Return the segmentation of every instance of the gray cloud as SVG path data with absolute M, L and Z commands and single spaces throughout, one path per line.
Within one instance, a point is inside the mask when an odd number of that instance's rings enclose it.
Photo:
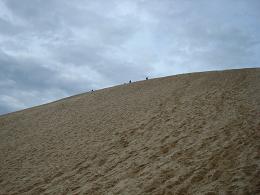
M 249 1 L 245 0 L 194 1 L 186 0 L 167 0 L 163 1 L 153 0 L 116 0 L 108 1 L 100 0 L 94 1 L 30 0 L 1 0 L 0 5 L 0 114 L 6 113 L 55 100 L 64 97 L 86 91 L 110 86 L 133 80 L 141 80 L 147 75 L 155 77 L 187 72 L 246 67 L 260 67 L 259 53 L 260 49 L 259 17 L 260 3 L 256 0 Z

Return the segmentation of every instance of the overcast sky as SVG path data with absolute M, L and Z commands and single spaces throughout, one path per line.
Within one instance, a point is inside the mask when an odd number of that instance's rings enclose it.
M 45 103 L 68 96 L 88 91 L 92 89 L 98 89 L 123 83 L 129 80 L 143 80 L 145 76 L 158 77 L 188 72 L 253 67 L 260 67 L 260 0 L 254 0 L 103 0 L 0 0 L 0 114 L 6 113 Z

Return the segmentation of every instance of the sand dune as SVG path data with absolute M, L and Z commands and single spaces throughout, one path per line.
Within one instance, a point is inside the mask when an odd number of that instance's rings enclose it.
M 45 105 L 6 115 L 0 116 L 0 194 L 109 194 L 135 195 L 166 194 L 205 194 L 209 195 L 220 194 L 260 194 L 260 69 L 244 69 L 225 71 L 187 74 L 144 81 L 109 88 L 79 95 Z

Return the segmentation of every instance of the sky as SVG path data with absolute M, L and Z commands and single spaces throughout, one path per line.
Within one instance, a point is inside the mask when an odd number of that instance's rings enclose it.
M 260 67 L 260 0 L 254 0 L 117 0 L 75 0 L 71 1 L 57 0 L 0 0 L 0 114 L 7 113 L 46 103 L 65 97 L 89 91 L 121 84 L 130 81 L 144 80 L 147 75 L 152 78 L 191 72 L 256 67 Z

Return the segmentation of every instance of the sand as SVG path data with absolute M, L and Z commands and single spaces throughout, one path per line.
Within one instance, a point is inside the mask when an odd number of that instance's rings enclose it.
M 208 195 L 223 194 L 260 194 L 260 69 L 243 69 L 216 72 L 194 73 L 161 78 L 127 84 L 83 94 L 64 99 L 48 104 L 9 114 L 0 116 L 0 194 L 88 194 L 92 195 L 101 194 L 139 195 L 202 194 Z

